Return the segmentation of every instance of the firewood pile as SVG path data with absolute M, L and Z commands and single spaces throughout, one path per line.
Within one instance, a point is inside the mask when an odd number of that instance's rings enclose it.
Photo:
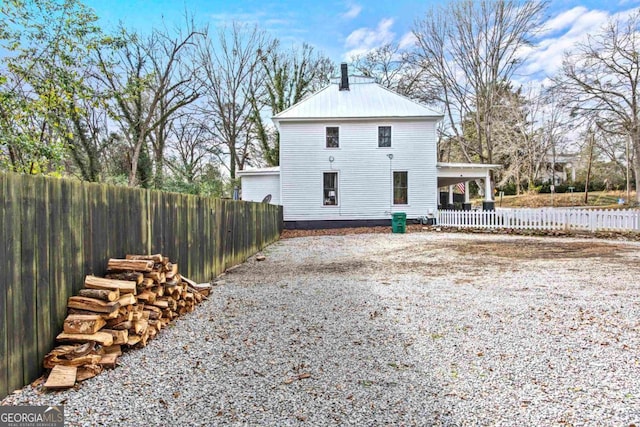
M 210 284 L 198 284 L 178 274 L 178 265 L 161 255 L 152 255 L 127 255 L 125 259 L 109 259 L 106 277 L 86 276 L 83 289 L 68 300 L 68 315 L 64 322 L 63 331 L 57 336 L 58 346 L 44 357 L 44 367 L 52 370 L 44 386 L 53 389 L 73 387 L 77 381 L 82 381 L 97 375 L 105 368 L 114 368 L 124 348 L 142 348 L 175 318 L 193 311 L 196 305 L 209 295 Z

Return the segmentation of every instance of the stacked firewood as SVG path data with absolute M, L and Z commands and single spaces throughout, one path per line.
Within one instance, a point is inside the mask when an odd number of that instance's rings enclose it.
M 84 286 L 77 296 L 70 297 L 68 301 L 68 315 L 64 322 L 63 331 L 57 337 L 57 341 L 61 344 L 44 357 L 44 368 L 52 370 L 44 387 L 53 388 L 65 388 L 73 386 L 77 382 L 96 376 L 105 368 L 114 368 L 123 349 L 143 347 L 175 318 L 194 310 L 196 305 L 209 295 L 210 284 L 197 284 L 179 274 L 177 265 L 161 255 L 127 255 L 125 259 L 109 259 L 105 278 L 86 276 Z

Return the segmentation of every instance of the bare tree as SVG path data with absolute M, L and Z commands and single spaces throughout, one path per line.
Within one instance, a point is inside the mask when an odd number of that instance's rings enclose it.
M 264 77 L 261 85 L 254 86 L 251 96 L 252 108 L 252 117 L 256 139 L 259 141 L 262 157 L 269 166 L 277 166 L 279 162 L 279 135 L 278 130 L 264 122 L 264 115 L 275 115 L 295 104 L 322 87 L 328 85 L 330 74 L 334 68 L 332 61 L 323 55 L 315 53 L 312 46 L 305 44 L 300 48 L 292 48 L 288 50 L 282 50 L 278 40 L 274 40 L 271 44 L 262 54 L 260 60 Z
M 220 148 L 212 145 L 213 136 L 207 124 L 207 117 L 199 113 L 197 108 L 193 108 L 174 121 L 167 136 L 168 146 L 166 157 L 166 163 L 171 173 L 172 183 L 176 186 L 191 193 L 204 194 L 219 193 L 216 188 L 222 189 L 222 181 L 218 174 L 211 175 L 211 171 L 220 167 L 218 159 Z M 215 177 L 215 182 L 206 182 Z
M 458 143 L 464 156 L 467 161 L 479 160 L 486 163 L 494 162 L 494 134 L 496 107 L 500 99 L 499 93 L 501 85 L 508 84 L 524 59 L 522 49 L 530 44 L 532 37 L 540 26 L 540 19 L 546 3 L 530 0 L 522 2 L 514 0 L 463 0 L 445 6 L 435 7 L 421 21 L 417 22 L 414 31 L 417 46 L 413 61 L 422 67 L 429 79 L 437 83 L 440 89 L 439 98 L 444 108 L 452 136 L 450 140 Z M 474 129 L 464 129 L 471 124 Z
M 562 94 L 573 115 L 595 124 L 602 131 L 612 134 L 622 135 L 630 138 L 633 154 L 633 167 L 636 185 L 640 170 L 640 10 L 628 16 L 621 16 L 609 22 L 596 34 L 567 54 L 563 62 L 562 75 L 555 79 L 558 89 Z M 640 192 L 637 192 L 637 201 L 640 202 Z
M 437 96 L 434 92 L 438 90 L 429 78 L 428 80 L 426 70 L 412 59 L 410 51 L 401 49 L 398 43 L 388 43 L 362 55 L 351 58 L 351 65 L 363 75 L 376 78 L 377 82 L 381 85 L 405 96 L 427 103 L 432 103 Z
M 217 41 L 208 37 L 199 44 L 198 53 L 198 63 L 201 69 L 206 96 L 204 111 L 210 115 L 215 135 L 226 149 L 223 155 L 232 180 L 236 179 L 236 171 L 244 169 L 256 152 L 255 142 L 252 135 L 253 125 L 251 96 L 264 81 L 260 59 L 268 44 L 266 34 L 255 27 L 234 23 L 231 27 L 219 30 Z M 213 47 L 217 43 L 217 49 Z
M 112 118 L 118 122 L 124 135 L 130 146 L 130 169 L 128 183 L 132 186 L 138 184 L 147 187 L 151 185 L 151 160 L 147 150 L 151 133 L 160 126 L 164 126 L 169 118 L 181 108 L 193 102 L 200 94 L 190 85 L 191 80 L 190 76 L 175 71 L 181 64 L 182 55 L 194 42 L 200 33 L 190 28 L 186 35 L 178 33 L 174 38 L 155 29 L 148 38 L 141 38 L 122 29 L 122 37 L 113 40 L 112 50 L 97 50 L 99 77 L 109 90 L 115 102 L 111 107 Z
M 163 188 L 165 151 L 175 120 L 189 114 L 185 108 L 201 96 L 202 86 L 195 70 L 196 46 L 192 41 L 181 46 L 179 54 L 175 56 L 174 63 L 168 70 L 169 74 L 168 79 L 174 86 L 172 90 L 165 91 L 159 99 L 156 114 L 156 125 L 149 136 L 153 153 L 153 165 L 154 169 L 153 178 L 155 188 Z M 159 87 L 164 84 L 163 77 L 168 61 L 177 45 L 177 39 L 173 39 L 165 32 L 159 32 L 151 42 L 149 48 L 149 54 L 155 80 L 154 86 Z M 191 32 L 199 37 L 204 33 Z M 188 23 L 188 28 L 193 28 L 193 23 Z

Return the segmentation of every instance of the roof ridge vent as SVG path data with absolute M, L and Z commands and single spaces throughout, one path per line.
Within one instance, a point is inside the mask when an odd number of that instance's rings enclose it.
M 345 90 L 349 91 L 349 85 L 348 68 L 347 63 L 342 63 L 341 66 L 341 79 L 339 87 L 340 92 L 341 91 Z

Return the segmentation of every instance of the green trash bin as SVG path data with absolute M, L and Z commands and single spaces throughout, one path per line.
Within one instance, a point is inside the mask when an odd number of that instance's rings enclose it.
M 405 233 L 406 231 L 406 213 L 402 212 L 397 212 L 392 214 L 392 232 L 395 233 Z

